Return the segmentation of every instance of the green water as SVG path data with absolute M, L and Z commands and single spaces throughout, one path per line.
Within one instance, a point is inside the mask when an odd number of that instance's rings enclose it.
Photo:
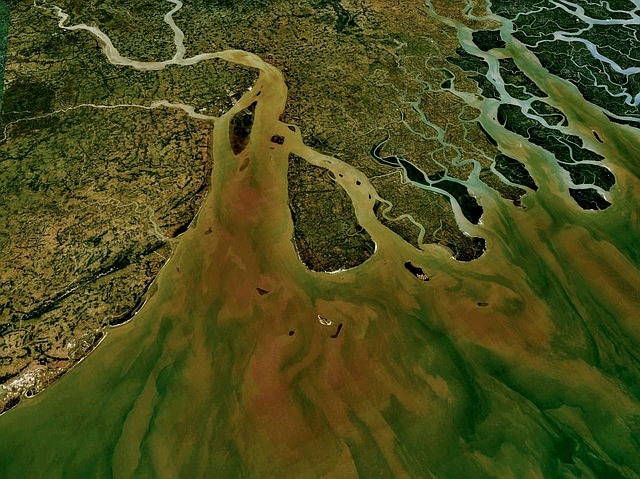
M 489 195 L 486 222 L 491 248 L 484 257 L 466 266 L 437 251 L 417 252 L 379 224 L 372 213 L 369 182 L 350 167 L 304 148 L 294 134 L 273 118 L 283 94 L 276 81 L 260 81 L 252 91 L 260 92 L 247 169 L 230 151 L 226 120 L 216 123 L 212 189 L 195 226 L 187 232 L 157 281 L 158 292 L 132 322 L 113 330 L 93 354 L 51 388 L 0 418 L 0 470 L 8 477 L 321 477 L 326 474 L 338 477 L 638 477 L 638 404 L 637 315 L 638 305 L 637 214 L 631 211 L 638 182 L 621 151 L 640 152 L 635 136 L 612 124 L 602 128 L 620 180 L 613 205 L 598 218 L 576 209 L 537 174 L 542 194 L 529 199 L 527 212 L 508 208 Z M 287 203 L 287 149 L 270 151 L 272 134 L 281 134 L 296 155 L 332 170 L 353 201 L 359 219 L 379 247 L 375 255 L 362 266 L 338 275 L 322 275 L 307 271 L 298 260 L 290 240 L 293 228 Z M 402 267 L 406 259 L 436 274 L 429 283 L 418 281 Z M 317 314 L 345 324 L 338 340 L 329 338 L 335 329 L 318 324 Z M 257 97 L 251 92 L 233 108 L 237 112 Z M 579 110 L 585 115 L 598 113 L 583 104 Z M 256 286 L 269 291 L 264 297 L 256 292 Z M 578 102 L 566 90 L 567 102 Z M 500 142 L 509 137 L 495 133 Z
M 0 476 L 7 477 L 453 477 L 638 477 L 640 405 L 639 317 L 638 188 L 637 160 L 640 150 L 637 131 L 607 122 L 601 110 L 585 102 L 571 85 L 545 74 L 529 55 L 509 45 L 522 66 L 561 107 L 577 131 L 587 138 L 596 129 L 605 142 L 600 148 L 619 181 L 612 191 L 613 206 L 602 212 L 583 212 L 568 198 L 553 166 L 531 145 L 500 128 L 485 111 L 486 128 L 509 153 L 526 162 L 541 189 L 525 198 L 526 210 L 517 210 L 477 184 L 485 210 L 482 233 L 490 245 L 486 255 L 470 264 L 457 263 L 442 249 L 415 250 L 381 225 L 373 212 L 377 194 L 364 175 L 346 164 L 305 147 L 300 137 L 278 121 L 288 95 L 280 73 L 251 56 L 236 52 L 226 58 L 261 70 L 260 80 L 215 126 L 212 153 L 215 161 L 210 192 L 194 226 L 187 231 L 157 281 L 157 291 L 133 322 L 112 330 L 97 350 L 55 385 L 0 418 Z M 330 171 L 352 200 L 359 221 L 378 246 L 374 256 L 358 268 L 332 275 L 315 274 L 302 267 L 291 242 L 293 230 L 287 195 L 287 159 L 291 153 Z M 257 103 L 249 147 L 238 157 L 232 154 L 228 131 L 229 119 L 253 102 Z M 419 281 L 403 267 L 408 260 L 432 276 L 429 282 Z M 272 135 L 285 137 L 283 147 L 273 147 Z M 318 323 L 318 315 L 334 320 L 331 328 Z M 339 322 L 345 325 L 338 339 L 330 338 Z

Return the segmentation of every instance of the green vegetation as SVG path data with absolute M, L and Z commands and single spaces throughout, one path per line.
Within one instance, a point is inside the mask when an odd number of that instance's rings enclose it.
M 615 177 L 608 168 L 591 163 L 583 163 L 586 161 L 591 162 L 604 160 L 602 156 L 583 147 L 583 142 L 580 137 L 563 133 L 558 130 L 547 128 L 537 121 L 524 115 L 519 106 L 503 104 L 498 108 L 498 120 L 508 129 L 526 138 L 531 142 L 553 153 L 558 161 L 559 166 L 568 171 L 572 181 L 576 185 L 596 185 L 607 191 L 615 184 Z M 592 196 L 584 197 L 586 191 L 596 191 L 594 190 L 578 190 L 571 195 L 584 209 L 592 209 Z M 597 209 L 604 209 L 610 204 L 602 199 Z M 554 114 L 555 117 L 564 118 L 563 115 Z
M 499 61 L 499 70 L 507 92 L 514 98 L 522 100 L 527 100 L 533 96 L 539 98 L 546 97 L 546 94 L 530 79 L 519 69 L 512 58 L 504 58 Z
M 488 185 L 500 184 L 500 190 L 501 188 L 500 196 L 505 199 L 510 200 L 515 206 L 520 207 L 522 206 L 522 197 L 528 192 L 521 187 L 506 184 L 492 171 L 490 167 L 485 167 L 481 169 L 479 177 L 482 182 Z M 505 176 L 508 181 L 510 179 Z
M 611 204 L 604 198 L 600 194 L 597 190 L 590 188 L 584 189 L 568 189 L 571 196 L 582 209 L 589 210 L 603 210 L 609 207 Z
M 487 79 L 487 75 L 489 68 L 488 64 L 482 59 L 473 55 L 458 47 L 456 50 L 456 56 L 452 56 L 445 58 L 448 62 L 467 72 L 473 72 L 474 74 L 467 77 L 476 82 L 481 91 L 482 96 L 486 98 L 499 99 L 500 96 L 494 85 Z
M 34 390 L 41 389 L 89 352 L 105 326 L 127 320 L 136 311 L 147 288 L 171 253 L 170 239 L 182 231 L 194 216 L 205 191 L 212 164 L 207 152 L 208 126 L 175 112 L 158 111 L 96 110 L 87 109 L 77 113 L 52 115 L 34 131 L 32 122 L 22 122 L 12 128 L 9 140 L 0 144 L 0 218 L 1 225 L 0 325 L 3 356 L 0 377 L 9 378 L 35 364 L 46 368 Z
M 511 182 L 525 186 L 535 191 L 538 187 L 523 163 L 515 159 L 503 154 L 499 154 L 495 160 L 495 168 Z
M 481 50 L 486 52 L 492 49 L 505 48 L 507 44 L 501 38 L 499 30 L 480 30 L 473 32 L 472 36 L 474 44 Z
M 592 184 L 601 188 L 607 191 L 615 184 L 615 178 L 611 171 L 602 166 L 591 164 L 561 164 L 561 166 L 569 172 L 572 180 L 577 185 Z
M 484 252 L 486 246 L 484 238 L 466 236 L 461 232 L 451 212 L 451 205 L 448 198 L 440 194 L 422 189 L 414 185 L 403 183 L 399 174 L 374 178 L 372 182 L 379 194 L 384 198 L 395 198 L 392 206 L 377 204 L 375 210 L 378 219 L 386 226 L 395 232 L 406 241 L 418 248 L 422 248 L 431 243 L 439 244 L 449 249 L 457 260 L 467 262 L 479 258 Z M 423 238 L 420 237 L 420 225 L 424 229 Z
M 535 100 L 531 103 L 531 107 L 537 115 L 543 118 L 549 125 L 554 126 L 567 126 L 567 119 L 563 112 L 549 104 L 540 100 Z
M 307 145 L 340 158 L 362 171 L 370 178 L 389 173 L 389 168 L 373 161 L 368 152 L 384 131 L 389 134 L 388 151 L 399 151 L 426 174 L 434 174 L 446 165 L 450 176 L 466 183 L 476 160 L 487 170 L 498 150 L 488 143 L 476 120 L 479 114 L 450 92 L 440 90 L 440 83 L 454 76 L 446 70 L 451 66 L 441 58 L 455 55 L 459 45 L 455 31 L 441 26 L 426 16 L 421 2 L 411 2 L 400 9 L 378 8 L 367 2 L 307 1 L 294 4 L 281 0 L 267 2 L 213 3 L 207 2 L 187 3 L 177 16 L 180 25 L 187 25 L 185 42 L 189 55 L 210 51 L 212 45 L 222 48 L 241 48 L 258 54 L 283 71 L 289 90 L 289 101 L 283 118 L 287 122 L 299 126 Z M 515 201 L 525 192 L 506 185 L 489 171 L 482 178 L 504 197 Z M 413 231 L 415 226 L 402 220 L 386 224 L 403 237 L 405 228 Z M 388 189 L 382 197 L 395 205 L 400 203 L 400 190 Z M 466 245 L 468 241 L 462 233 L 451 233 L 450 240 L 459 239 Z M 424 195 L 420 208 L 434 197 L 418 189 L 417 194 Z M 456 74 L 456 88 L 464 88 L 466 79 Z M 415 28 L 406 29 L 406 16 L 416 19 Z M 430 123 L 445 130 L 443 143 Z M 485 77 L 472 70 L 487 88 L 493 88 Z M 305 173 L 294 171 L 300 164 L 293 162 L 291 175 L 300 176 Z M 435 61 L 426 66 L 422 59 L 432 55 Z M 448 224 L 457 229 L 455 218 L 451 217 Z M 490 151 L 488 158 L 478 151 Z M 459 245 L 460 251 L 468 250 L 467 246 Z M 433 241 L 428 234 L 425 242 Z M 439 38 L 436 45 L 431 38 Z
M 586 15 L 595 19 L 609 20 L 613 18 L 631 18 L 629 12 L 633 11 L 637 6 L 631 0 L 607 0 L 607 4 L 610 6 L 608 10 L 604 2 L 592 1 L 581 3 L 581 6 L 584 10 Z M 610 10 L 616 11 L 615 13 Z
M 465 218 L 473 224 L 478 224 L 482 215 L 483 211 L 482 207 L 478 204 L 477 200 L 470 194 L 468 189 L 461 183 L 447 179 L 443 179 L 445 174 L 442 170 L 429 177 L 429 179 L 433 182 L 432 186 L 447 192 L 456 200 L 460 207 Z
M 98 26 L 107 34 L 123 56 L 144 61 L 154 61 L 170 59 L 175 52 L 172 32 L 163 21 L 163 14 L 175 6 L 163 0 L 141 0 L 133 2 L 63 0 L 56 3 L 70 16 L 69 20 L 70 24 L 85 23 Z M 79 34 L 85 36 L 88 34 Z
M 6 59 L 6 52 L 10 19 L 10 0 L 0 0 L 0 108 L 2 108 L 5 63 Z
M 577 136 L 563 133 L 559 130 L 553 130 L 545 127 L 535 119 L 526 116 L 518 106 L 514 105 L 503 104 L 499 106 L 498 115 L 498 121 L 511 131 L 524 137 L 533 143 L 546 149 L 554 154 L 559 161 L 570 163 L 585 161 L 600 161 L 604 158 L 596 153 L 583 147 L 583 142 L 581 138 Z
M 291 154 L 289 161 L 288 187 L 291 212 L 294 226 L 294 241 L 301 260 L 309 269 L 316 271 L 335 271 L 354 267 L 362 263 L 374 253 L 375 245 L 370 236 L 359 224 L 349 197 L 339 184 L 332 178 L 327 170 L 311 165 L 303 159 Z
M 186 103 L 214 116 L 225 110 L 256 80 L 255 72 L 218 62 L 207 62 L 185 69 L 170 67 L 158 72 L 140 72 L 108 64 L 94 39 L 79 32 L 61 32 L 53 15 L 29 2 L 13 2 L 6 67 L 6 80 L 2 106 L 3 134 L 0 141 L 0 383 L 36 367 L 40 373 L 30 388 L 36 393 L 91 352 L 106 326 L 126 321 L 139 308 L 152 281 L 171 254 L 175 237 L 187 229 L 207 192 L 213 162 L 209 150 L 211 124 L 168 108 L 148 109 L 157 100 Z M 15 402 L 15 394 L 0 399 L 0 408 Z M 149 18 L 158 19 L 157 12 L 148 12 Z
M 640 76 L 636 73 L 624 73 L 613 67 L 610 62 L 600 60 L 592 53 L 584 42 L 591 42 L 600 54 L 614 62 L 622 69 L 636 67 L 640 58 L 640 50 L 637 43 L 637 27 L 631 23 L 626 25 L 614 24 L 604 25 L 587 23 L 560 5 L 544 4 L 532 9 L 531 3 L 523 0 L 509 1 L 492 1 L 491 8 L 494 13 L 513 20 L 515 28 L 514 36 L 530 48 L 549 72 L 572 82 L 589 101 L 616 115 L 639 118 L 634 99 L 640 89 Z M 631 2 L 624 0 L 617 2 L 585 2 L 579 3 L 586 15 L 596 19 L 619 19 L 633 21 L 628 13 L 635 8 Z M 554 38 L 554 32 L 566 32 L 583 41 L 569 41 Z M 608 3 L 613 10 L 620 10 L 615 13 L 605 7 Z

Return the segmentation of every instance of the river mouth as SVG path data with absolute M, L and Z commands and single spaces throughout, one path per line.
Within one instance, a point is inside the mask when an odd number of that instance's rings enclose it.
M 368 175 L 347 161 L 310 147 L 303 139 L 304 131 L 280 120 L 290 99 L 282 71 L 251 52 L 229 50 L 187 57 L 175 22 L 176 57 L 144 63 L 122 56 L 97 27 L 67 25 L 60 10 L 61 27 L 88 32 L 101 40 L 108 61 L 142 71 L 181 67 L 218 58 L 255 69 L 260 77 L 227 111 L 213 118 L 182 105 L 181 110 L 191 116 L 201 114 L 213 127 L 209 146 L 215 165 L 208 194 L 195 220 L 180 236 L 170 259 L 157 278 L 155 292 L 133 320 L 112 330 L 95 352 L 55 385 L 0 418 L 0 466 L 8 476 L 38 476 L 44 469 L 54 477 L 139 476 L 206 477 L 212 469 L 222 476 L 337 476 L 479 477 L 536 475 L 554 477 L 582 470 L 613 477 L 620 471 L 638 471 L 633 435 L 640 409 L 635 393 L 640 367 L 634 354 L 640 335 L 633 318 L 640 305 L 633 285 L 640 284 L 635 218 L 629 214 L 639 182 L 628 160 L 640 154 L 637 138 L 620 125 L 603 123 L 604 115 L 558 78 L 536 79 L 565 113 L 573 135 L 586 142 L 596 127 L 606 142 L 591 139 L 607 164 L 613 164 L 617 181 L 607 211 L 583 211 L 570 199 L 569 175 L 543 147 L 500 125 L 496 101 L 456 89 L 463 81 L 454 75 L 445 87 L 480 112 L 486 131 L 505 155 L 466 162 L 451 145 L 445 128 L 422 121 L 429 104 L 411 103 L 422 138 L 442 154 L 426 159 L 408 154 L 380 157 L 388 172 Z M 358 229 L 345 228 L 328 249 L 339 249 L 358 233 L 368 248 L 358 264 L 314 269 L 304 265 L 294 243 L 296 223 L 291 214 L 292 193 L 310 188 L 291 189 L 290 169 L 296 161 L 324 172 L 318 190 L 339 190 Z M 395 205 L 384 196 L 419 180 L 409 192 L 437 195 L 430 210 L 392 215 Z M 491 167 L 530 190 L 518 209 L 479 178 Z M 540 67 L 504 31 L 502 36 L 531 77 Z M 458 28 L 462 39 L 472 36 L 469 28 L 446 17 L 433 25 Z M 447 208 L 452 222 L 427 229 L 423 224 Z M 472 144 L 487 140 L 483 132 L 460 120 Z M 454 233 L 477 242 L 463 243 L 460 252 L 446 246 Z M 403 220 L 411 231 L 405 239 L 392 228 Z M 585 200 L 599 208 L 600 191 Z M 318 202 L 321 217 L 331 210 Z M 347 33 L 356 16 L 341 26 Z M 439 447 L 424 447 L 435 436 Z M 435 161 L 453 160 L 442 169 Z M 374 146 L 371 156 L 383 156 Z

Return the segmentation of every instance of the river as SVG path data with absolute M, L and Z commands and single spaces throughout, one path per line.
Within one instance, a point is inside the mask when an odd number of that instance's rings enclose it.
M 637 448 L 640 318 L 637 190 L 640 186 L 635 161 L 640 155 L 637 131 L 607 121 L 600 109 L 584 101 L 570 84 L 544 73 L 534 56 L 513 41 L 509 42 L 517 62 L 565 112 L 574 132 L 589 139 L 595 130 L 605 143 L 589 143 L 604 155 L 617 178 L 610 209 L 585 213 L 570 200 L 556 164 L 541 160 L 537 148 L 487 120 L 482 125 L 513 156 L 526 162 L 540 189 L 525 198 L 526 209 L 509 208 L 491 188 L 470 182 L 486 211 L 480 224 L 465 223 L 470 233 L 487 238 L 488 250 L 479 260 L 461 264 L 436 245 L 419 252 L 380 224 L 372 209 L 379 196 L 363 173 L 335 158 L 318 153 L 304 144 L 299 130 L 279 121 L 288 99 L 282 72 L 251 53 L 236 50 L 186 57 L 179 47 L 172 60 L 140 63 L 121 56 L 105 34 L 87 25 L 66 26 L 66 15 L 59 10 L 61 28 L 89 31 L 101 40 L 108 61 L 142 70 L 223 60 L 260 70 L 259 79 L 229 111 L 215 120 L 212 150 L 215 161 L 211 189 L 195 222 L 185 234 L 155 283 L 156 291 L 133 321 L 112 330 L 97 350 L 55 385 L 0 418 L 0 469 L 5 477 L 271 477 L 464 477 L 531 477 L 576 470 L 600 471 L 606 477 L 636 477 L 640 464 Z M 301 264 L 291 240 L 293 232 L 287 192 L 287 161 L 291 153 L 332 172 L 352 200 L 358 220 L 376 242 L 376 253 L 361 266 L 329 275 L 309 271 Z M 258 105 L 248 147 L 236 157 L 230 148 L 228 130 L 231 117 L 254 102 Z M 403 265 L 408 261 L 425 271 L 431 281 L 418 281 Z M 494 118 L 496 104 L 483 103 L 483 118 Z M 169 13 L 164 20 L 174 28 L 177 47 L 183 39 Z M 283 145 L 271 142 L 274 134 L 284 138 Z M 317 319 L 330 318 L 332 327 Z

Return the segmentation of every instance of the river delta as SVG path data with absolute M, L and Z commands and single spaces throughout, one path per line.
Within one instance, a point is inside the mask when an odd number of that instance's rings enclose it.
M 14 172 L 33 164 L 23 193 L 7 204 L 16 208 L 16 224 L 31 213 L 14 204 L 55 184 L 55 168 L 41 167 L 29 142 L 56 117 L 57 141 L 93 157 L 82 143 L 62 143 L 77 121 L 96 129 L 93 142 L 110 159 L 100 177 L 110 181 L 81 180 L 65 200 L 80 226 L 97 216 L 81 217 L 82 208 L 97 203 L 97 214 L 120 208 L 100 237 L 126 231 L 99 257 L 102 241 L 94 233 L 79 251 L 70 232 L 66 255 L 77 255 L 71 273 L 54 262 L 44 263 L 47 242 L 34 249 L 38 264 L 51 264 L 50 280 L 87 271 L 62 296 L 27 311 L 15 303 L 37 304 L 46 294 L 25 287 L 22 300 L 2 289 L 3 347 L 38 349 L 24 339 L 64 322 L 67 300 L 85 317 L 89 345 L 72 357 L 59 346 L 55 355 L 3 354 L 5 368 L 26 361 L 1 384 L 6 398 L 28 390 L 28 397 L 0 417 L 0 468 L 8 477 L 637 477 L 640 469 L 640 257 L 637 158 L 640 158 L 634 42 L 625 56 L 599 27 L 623 25 L 631 39 L 637 30 L 640 5 L 626 2 L 301 2 L 274 21 L 286 2 L 243 2 L 237 6 L 179 0 L 149 4 L 171 35 L 160 40 L 128 37 L 109 22 L 117 8 L 79 7 L 74 2 L 12 5 L 88 51 L 103 83 L 115 82 L 119 97 L 96 90 L 65 91 L 55 82 L 20 76 L 30 52 L 7 53 L 7 85 L 3 104 L 2 168 Z M 557 42 L 583 45 L 597 66 L 584 66 L 595 77 L 565 75 Z M 145 303 L 118 305 L 117 327 L 90 320 L 128 294 L 90 296 L 105 289 L 91 278 L 127 286 L 130 299 Z M 124 135 L 132 147 L 136 176 L 126 177 L 127 157 L 98 137 L 107 130 Z M 21 390 L 20 382 L 57 366 L 62 377 L 41 390 L 33 385 Z M 17 84 L 49 92 L 27 117 Z M 5 265 L 2 283 L 15 292 L 21 278 Z M 1 235 L 4 259 L 18 243 L 7 231 Z M 144 185 L 142 198 L 124 187 L 128 182 Z M 414 17 L 418 33 L 407 33 L 403 19 Z M 153 252 L 162 253 L 154 266 L 142 267 Z M 174 72 L 199 68 L 193 80 Z M 144 166 L 144 160 L 158 157 L 158 165 Z M 67 169 L 61 147 L 58 168 Z M 277 24 L 277 45 L 268 43 Z M 79 308 L 90 297 L 93 310 Z

